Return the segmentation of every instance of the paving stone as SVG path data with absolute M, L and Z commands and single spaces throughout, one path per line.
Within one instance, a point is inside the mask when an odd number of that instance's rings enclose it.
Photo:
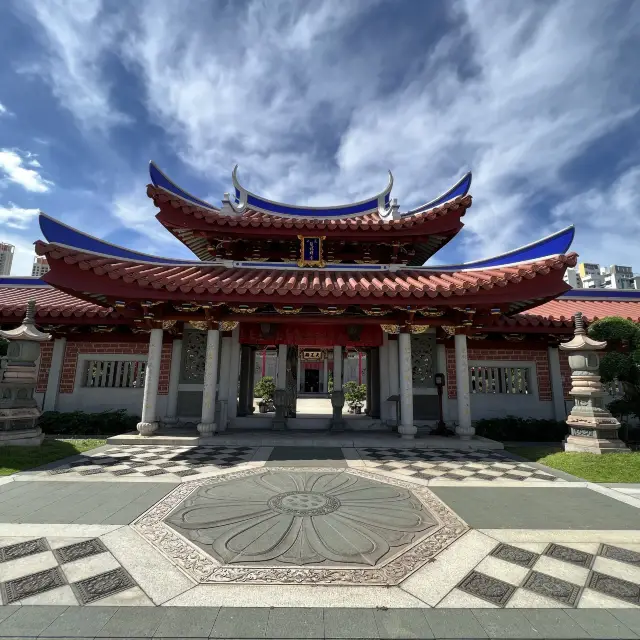
M 544 596 L 552 598 L 566 606 L 571 607 L 575 606 L 582 587 L 549 575 L 531 570 L 521 587 L 529 590 Z
M 515 591 L 515 586 L 503 581 L 476 571 L 472 571 L 457 585 L 458 589 L 497 605 L 504 606 Z
M 640 567 L 640 554 L 636 551 L 631 550 L 606 544 L 603 544 L 598 555 L 608 558 L 633 565 L 633 566 Z
M 488 636 L 483 627 L 470 611 L 462 609 L 426 609 L 423 613 L 435 637 L 441 640 L 475 638 L 487 638 Z
M 212 630 L 219 611 L 219 607 L 173 607 L 167 609 L 167 614 L 158 628 L 153 637 L 158 638 L 208 638 Z
M 544 555 L 554 558 L 558 560 L 576 565 L 587 569 L 591 567 L 595 558 L 593 554 L 588 553 L 569 547 L 553 543 L 551 543 L 544 552 Z
M 4 619 L 0 624 L 0 637 L 12 637 L 16 638 L 25 637 L 36 637 L 42 633 L 53 621 L 69 608 L 66 606 L 56 606 L 42 605 L 44 606 L 21 607 L 10 616 Z
M 615 577 L 592 571 L 589 576 L 587 587 L 603 594 L 623 600 L 635 605 L 640 605 L 640 585 Z
M 269 608 L 234 608 L 222 607 L 219 612 L 212 630 L 210 634 L 211 638 L 237 639 L 252 638 L 265 638 L 270 610 Z
M 435 638 L 433 634 L 422 609 L 401 609 L 376 609 L 374 612 L 375 619 L 379 634 L 380 639 L 422 639 Z
M 10 545 L 0 548 L 0 562 L 5 562 L 42 552 L 49 550 L 49 546 L 45 538 L 38 538 L 40 539 L 31 540 Z
M 70 607 L 58 617 L 43 631 L 42 636 L 51 637 L 69 637 L 84 636 L 93 638 L 115 614 L 118 608 L 114 607 L 86 608 L 84 607 Z
M 154 634 L 162 622 L 167 612 L 165 609 L 158 607 L 134 607 L 121 607 L 117 611 L 100 631 L 96 633 L 96 638 L 152 638 Z
M 606 609 L 568 609 L 564 611 L 593 637 L 602 640 L 618 639 L 622 640 L 635 639 L 639 637 Z
M 628 628 L 638 635 L 640 638 L 640 609 L 609 609 L 608 611 Z
M 520 611 L 514 610 L 491 610 L 473 609 L 472 613 L 483 627 L 489 638 L 507 638 L 511 640 L 523 638 L 524 639 L 544 638 L 536 629 L 534 629 L 529 621 Z
M 372 639 L 380 637 L 374 615 L 373 610 L 369 609 L 353 608 L 327 608 L 324 610 L 325 632 L 325 638 L 330 639 L 344 638 L 363 639 Z
M 107 551 L 106 547 L 98 538 L 94 538 L 74 544 L 55 549 L 53 553 L 58 561 L 62 564 L 70 562 Z
M 59 566 L 39 572 L 4 582 L 0 586 L 3 603 L 9 604 L 61 586 L 66 584 L 66 580 Z
M 491 555 L 505 561 L 519 565 L 524 567 L 531 568 L 538 558 L 539 554 L 517 547 L 512 546 L 507 544 L 501 543 L 491 552 Z
M 520 611 L 531 624 L 533 628 L 541 634 L 545 638 L 578 640 L 584 638 L 590 638 L 590 635 L 562 610 L 554 609 L 527 609 Z
M 323 610 L 320 608 L 295 608 L 275 608 L 270 611 L 266 633 L 266 638 L 293 638 L 297 639 L 308 638 L 324 638 L 324 631 Z
M 135 582 L 128 573 L 122 568 L 118 568 L 77 582 L 71 585 L 76 596 L 81 605 L 87 604 L 111 596 L 115 594 L 137 586 Z
M 20 609 L 20 605 L 6 605 L 4 606 L 0 606 L 0 623 L 6 619 Z

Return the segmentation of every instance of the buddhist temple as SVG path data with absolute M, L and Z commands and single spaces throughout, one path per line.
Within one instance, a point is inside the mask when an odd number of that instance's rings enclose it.
M 430 266 L 429 260 L 462 230 L 464 216 L 472 215 L 471 174 L 467 174 L 442 195 L 406 212 L 392 196 L 393 176 L 380 192 L 360 201 L 337 206 L 312 207 L 274 202 L 244 188 L 234 168 L 231 193 L 224 193 L 219 207 L 189 194 L 151 162 L 147 194 L 157 208 L 156 220 L 195 254 L 192 260 L 157 257 L 105 242 L 41 213 L 39 222 L 43 238 L 35 243 L 37 255 L 46 257 L 51 270 L 41 279 L 0 277 L 0 329 L 19 326 L 29 301 L 35 300 L 37 325 L 55 338 L 42 346 L 37 390 L 46 411 L 123 409 L 141 417 L 137 430 L 145 437 L 184 424 L 203 436 L 231 429 L 324 430 L 376 429 L 397 430 L 400 437 L 410 439 L 439 419 L 438 384 L 444 389 L 443 416 L 461 440 L 474 437 L 474 419 L 508 415 L 565 420 L 570 371 L 559 344 L 573 335 L 573 314 L 580 310 L 587 322 L 608 315 L 640 318 L 640 298 L 635 291 L 573 290 L 562 280 L 566 267 L 576 265 L 576 254 L 569 251 L 575 232 L 572 226 L 508 253 L 464 264 Z M 342 385 L 349 379 L 367 385 L 364 416 L 348 416 Z M 266 374 L 275 378 L 274 412 L 256 412 L 254 384 Z M 324 397 L 331 408 L 325 417 L 308 423 L 298 410 L 299 395 Z

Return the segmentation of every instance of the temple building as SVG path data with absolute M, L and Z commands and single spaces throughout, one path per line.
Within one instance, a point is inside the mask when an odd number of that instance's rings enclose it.
M 233 193 L 224 195 L 219 207 L 193 196 L 175 184 L 151 162 L 147 193 L 158 209 L 156 220 L 194 253 L 194 260 L 165 259 L 111 244 L 41 214 L 40 227 L 44 238 L 34 244 L 51 269 L 41 278 L 0 277 L 0 328 L 18 326 L 31 299 L 35 300 L 37 325 L 55 338 L 42 346 L 37 391 L 46 411 L 97 411 L 122 408 L 141 417 L 137 431 L 146 437 L 181 424 L 204 436 L 229 429 L 396 429 L 402 438 L 414 438 L 419 428 L 433 425 L 440 415 L 436 381 L 442 381 L 444 418 L 463 440 L 474 436 L 473 419 L 505 415 L 565 419 L 570 371 L 559 344 L 573 335 L 573 314 L 580 310 L 587 322 L 609 315 L 640 318 L 640 291 L 573 290 L 563 279 L 567 268 L 575 266 L 578 257 L 569 251 L 574 234 L 572 227 L 505 254 L 464 264 L 429 266 L 430 258 L 457 235 L 472 204 L 469 173 L 443 195 L 405 212 L 391 196 L 393 177 L 381 192 L 365 200 L 339 206 L 311 207 L 273 202 L 245 189 L 233 170 Z M 367 386 L 365 416 L 348 416 L 342 386 L 350 379 Z M 275 378 L 275 413 L 256 412 L 253 386 L 267 374 Z M 312 423 L 298 410 L 299 396 L 326 397 L 328 415 Z

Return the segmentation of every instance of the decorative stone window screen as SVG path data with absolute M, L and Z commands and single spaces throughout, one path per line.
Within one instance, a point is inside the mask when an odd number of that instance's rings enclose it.
M 411 335 L 411 352 L 412 380 L 414 388 L 435 388 L 434 378 L 436 358 L 436 342 L 435 333 L 418 335 Z
M 469 363 L 470 389 L 471 394 L 486 395 L 495 395 L 499 394 L 537 397 L 537 376 L 535 362 L 501 361 L 473 361 Z
M 180 384 L 202 384 L 204 380 L 204 373 L 206 357 L 207 332 L 193 329 L 184 330 L 181 368 L 180 373 Z
M 146 357 L 142 356 L 135 358 L 127 355 L 123 360 L 116 355 L 107 355 L 103 357 L 90 356 L 80 357 L 82 365 L 80 369 L 81 375 L 80 386 L 92 388 L 126 388 L 139 389 L 144 387 L 146 367 Z

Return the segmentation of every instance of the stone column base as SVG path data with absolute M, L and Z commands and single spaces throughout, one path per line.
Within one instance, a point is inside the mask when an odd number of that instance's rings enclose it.
M 417 427 L 414 425 L 406 425 L 400 424 L 398 428 L 398 432 L 402 439 L 414 439 L 417 432 Z
M 468 427 L 456 426 L 455 431 L 456 435 L 462 440 L 470 440 L 475 434 L 475 427 Z
M 11 431 L 6 431 L 0 432 L 0 446 L 39 446 L 44 441 L 45 436 L 39 427 L 34 427 L 36 428 Z
M 138 422 L 136 427 L 141 436 L 151 436 L 158 428 L 158 422 Z
M 582 436 L 568 435 L 564 442 L 564 448 L 565 452 L 579 452 L 599 454 L 612 453 L 631 453 L 630 449 L 626 447 L 625 443 L 617 438 L 613 439 L 602 439 Z
M 200 422 L 202 423 L 198 423 L 197 428 L 198 432 L 203 435 L 214 433 L 216 430 L 216 422 L 204 423 Z

